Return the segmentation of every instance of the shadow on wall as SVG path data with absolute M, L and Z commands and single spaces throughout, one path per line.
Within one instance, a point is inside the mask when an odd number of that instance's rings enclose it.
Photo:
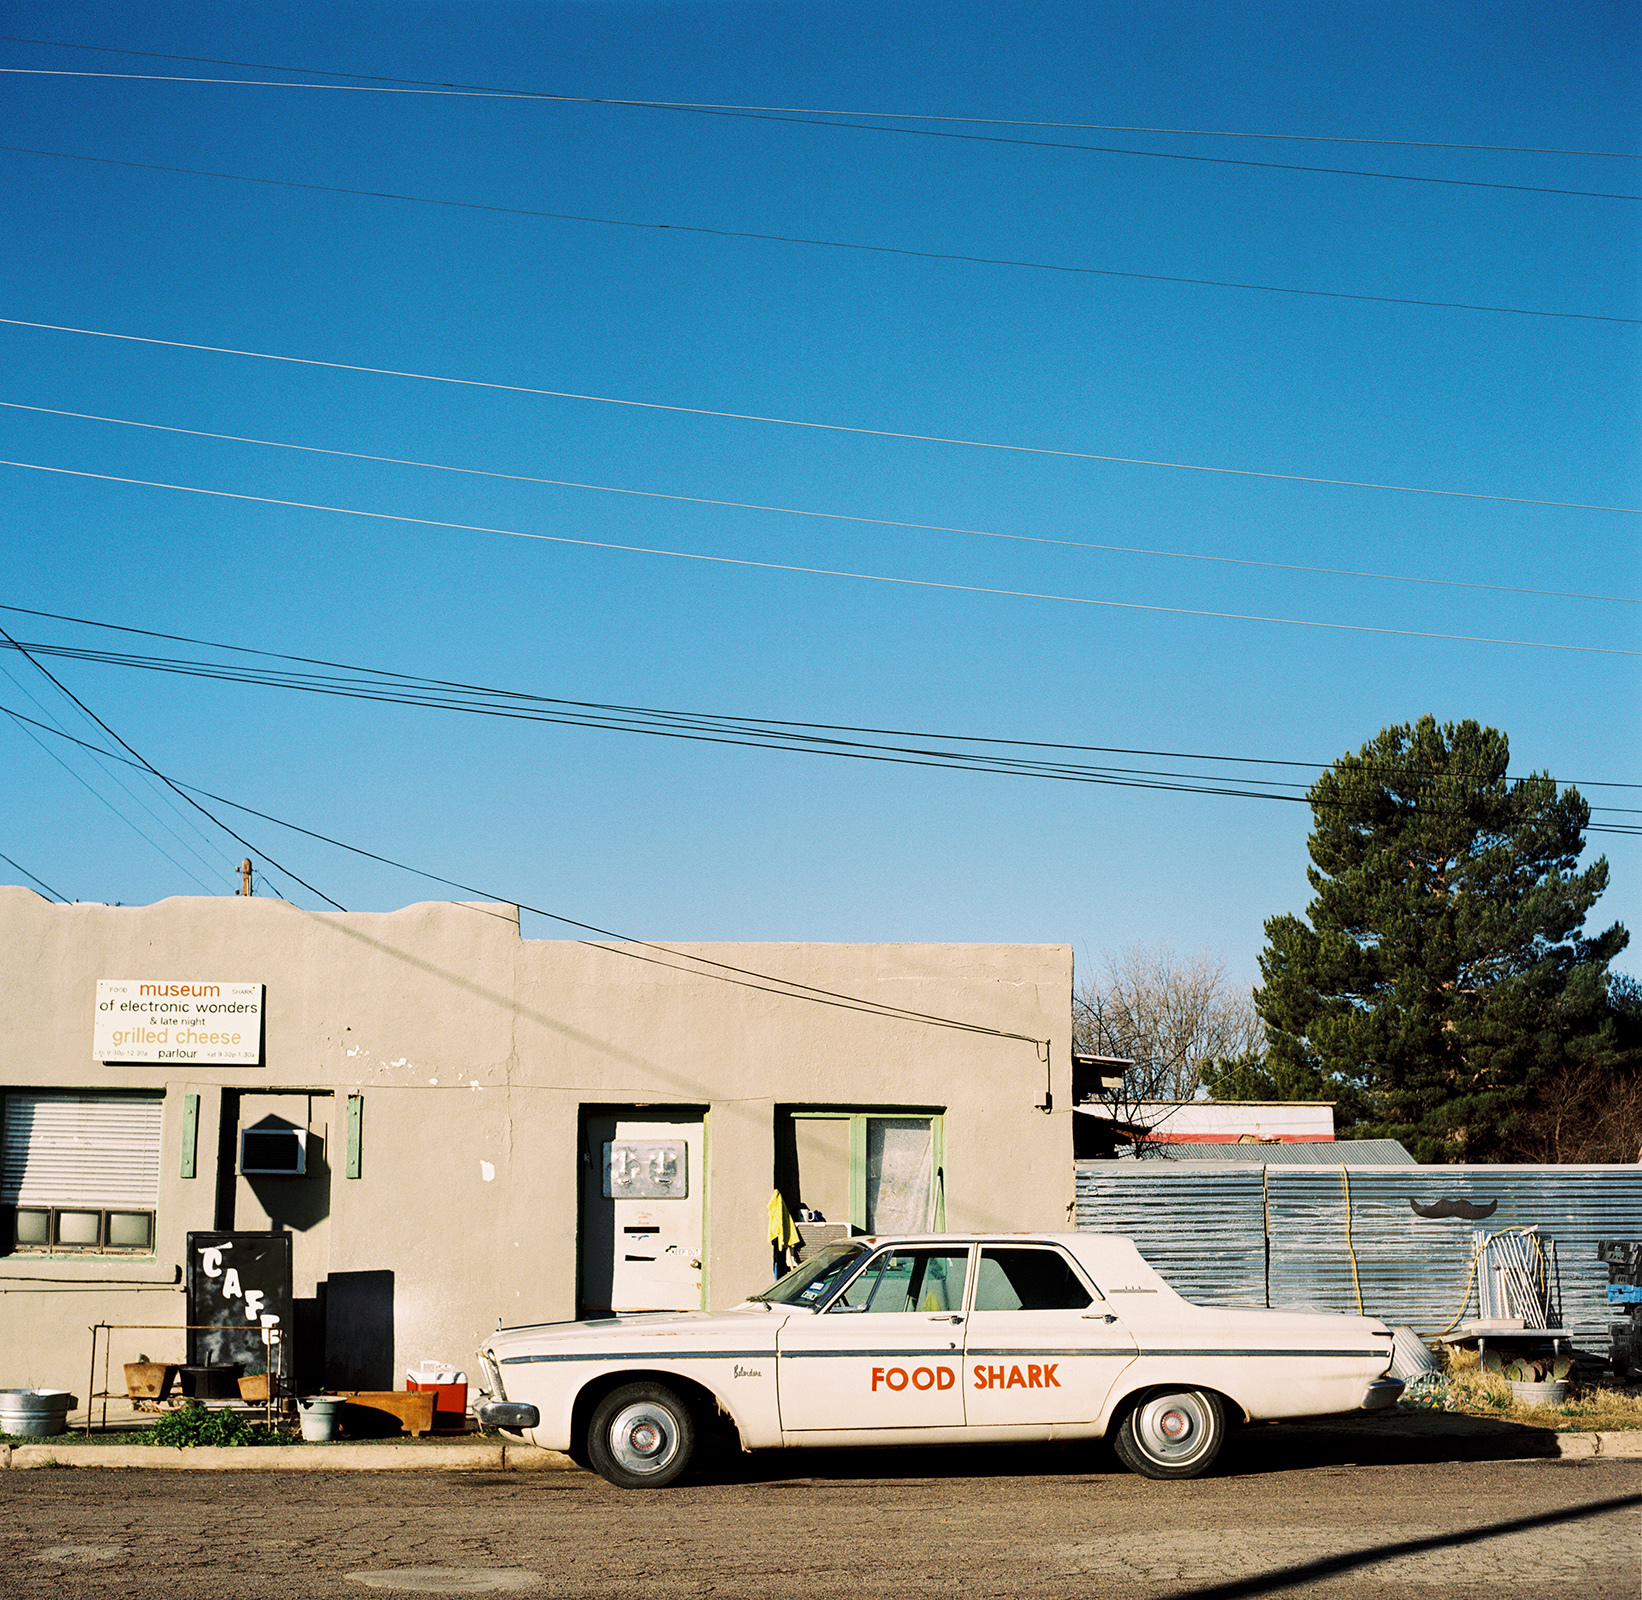
M 325 1384 L 332 1389 L 388 1390 L 395 1388 L 394 1343 L 394 1302 L 395 1274 L 390 1270 L 330 1273 L 327 1280 L 324 1298 Z
M 300 1129 L 281 1116 L 269 1115 L 244 1131 L 245 1151 L 240 1174 L 268 1218 L 270 1227 L 304 1234 L 329 1218 L 331 1172 L 326 1161 L 326 1139 L 319 1131 Z M 274 1153 L 273 1161 L 291 1160 L 291 1165 L 277 1171 L 251 1168 L 252 1141 L 259 1139 Z M 293 1159 L 279 1154 L 287 1146 L 294 1152 L 300 1139 L 303 1165 L 297 1168 Z

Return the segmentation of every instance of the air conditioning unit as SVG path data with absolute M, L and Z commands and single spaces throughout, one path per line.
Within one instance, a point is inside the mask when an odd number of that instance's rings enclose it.
M 293 1126 L 260 1126 L 243 1129 L 241 1133 L 239 1171 L 243 1176 L 301 1176 L 305 1173 L 307 1132 Z

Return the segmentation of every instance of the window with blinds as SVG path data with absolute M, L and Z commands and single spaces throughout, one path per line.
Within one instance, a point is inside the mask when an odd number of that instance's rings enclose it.
M 0 1141 L 0 1207 L 4 1212 L 6 1243 L 14 1253 L 152 1253 L 159 1189 L 163 1094 L 49 1092 L 6 1092 Z

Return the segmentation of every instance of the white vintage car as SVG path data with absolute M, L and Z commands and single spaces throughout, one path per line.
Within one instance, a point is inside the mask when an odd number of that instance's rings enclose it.
M 1392 1330 L 1370 1318 L 1306 1312 L 1196 1306 L 1170 1288 L 1126 1237 L 1082 1234 L 860 1238 L 828 1247 L 759 1294 L 723 1313 L 647 1313 L 498 1330 L 480 1353 L 493 1399 L 479 1408 L 480 1421 L 580 1458 L 617 1486 L 656 1487 L 672 1482 L 688 1465 L 699 1432 L 728 1420 L 744 1449 L 1022 1442 L 1110 1438 L 1121 1461 L 1147 1478 L 1189 1478 L 1210 1467 L 1232 1422 L 1333 1414 L 1392 1405 L 1404 1386 L 1390 1376 Z

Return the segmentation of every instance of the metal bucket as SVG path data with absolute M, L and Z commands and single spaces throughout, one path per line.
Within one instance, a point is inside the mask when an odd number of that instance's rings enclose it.
M 22 1437 L 49 1437 L 63 1433 L 66 1428 L 67 1413 L 76 1403 L 76 1398 L 68 1391 L 32 1389 L 0 1389 L 0 1432 Z
M 1508 1380 L 1510 1390 L 1518 1402 L 1527 1405 L 1561 1406 L 1566 1401 L 1568 1386 L 1566 1381 L 1531 1382 Z

